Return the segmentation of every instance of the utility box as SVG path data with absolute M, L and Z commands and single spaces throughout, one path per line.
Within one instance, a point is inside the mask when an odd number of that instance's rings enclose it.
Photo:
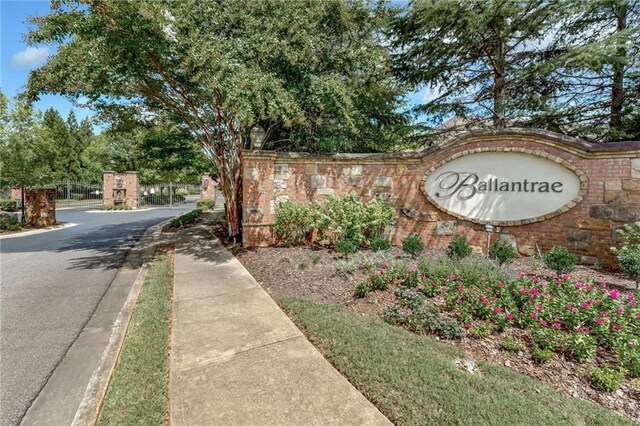
M 56 192 L 56 188 L 40 188 L 36 189 L 24 189 L 25 207 L 25 223 L 31 227 L 40 228 L 52 226 L 56 223 L 56 212 L 55 208 Z

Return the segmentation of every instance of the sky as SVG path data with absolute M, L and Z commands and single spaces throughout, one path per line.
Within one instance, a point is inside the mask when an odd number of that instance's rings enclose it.
M 31 27 L 27 22 L 29 17 L 46 14 L 49 10 L 49 1 L 37 0 L 0 0 L 0 50 L 1 54 L 0 87 L 4 94 L 12 98 L 23 90 L 28 78 L 29 71 L 45 63 L 47 57 L 55 52 L 55 46 L 51 45 L 28 46 L 24 40 L 24 36 Z M 57 109 L 65 119 L 72 108 L 78 120 L 91 115 L 91 110 L 80 108 L 74 105 L 63 96 L 55 95 L 43 95 L 39 101 L 34 104 L 34 108 L 44 111 L 52 107 Z
M 22 91 L 27 82 L 29 71 L 34 69 L 44 64 L 48 56 L 55 53 L 55 45 L 48 45 L 28 46 L 23 37 L 29 30 L 31 26 L 28 22 L 29 17 L 47 14 L 49 10 L 49 0 L 0 0 L 0 51 L 1 55 L 0 88 L 4 94 L 12 98 Z M 57 109 L 65 119 L 72 108 L 79 120 L 92 114 L 91 110 L 77 107 L 64 97 L 57 95 L 43 95 L 39 101 L 34 104 L 34 108 L 44 111 L 52 107 Z M 424 103 L 434 96 L 429 90 L 423 89 L 408 96 L 409 105 L 414 105 Z

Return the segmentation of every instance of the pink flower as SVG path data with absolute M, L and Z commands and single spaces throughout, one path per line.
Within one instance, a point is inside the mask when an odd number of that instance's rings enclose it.
M 520 278 L 523 278 L 527 275 L 523 272 L 520 273 Z
M 629 302 L 629 306 L 631 307 L 635 307 L 636 306 L 635 302 Z
M 509 314 L 506 315 L 508 316 L 506 316 L 509 321 L 513 320 L 513 316 L 510 312 Z
M 640 320 L 640 314 L 635 317 L 639 320 Z
M 612 328 L 617 331 L 621 330 L 622 327 L 620 325 L 616 324 L 615 326 L 614 324 Z
M 568 304 L 566 304 L 565 307 L 567 310 L 571 310 L 572 308 L 572 306 Z
M 467 324 L 466 323 L 466 328 L 469 329 L 471 329 L 473 326 L 473 324 L 469 324 L 471 323 Z
M 542 319 L 541 318 L 540 323 L 541 325 L 546 326 L 548 325 L 548 322 Z
M 632 347 L 636 347 L 637 346 L 637 342 L 635 341 L 631 341 L 630 344 Z
M 627 298 L 629 301 L 633 301 L 635 299 L 634 295 L 630 294 L 627 297 Z
M 619 291 L 617 289 L 613 289 L 610 293 L 610 297 L 614 299 L 617 299 L 619 295 Z
M 562 281 L 560 280 L 556 280 L 556 284 L 559 286 L 562 285 Z
M 560 330 L 562 327 L 560 323 L 556 321 L 556 322 L 553 323 L 553 325 L 556 329 Z
M 619 308 L 615 310 L 617 311 L 616 312 L 619 314 L 623 314 L 624 312 L 623 308 Z
M 589 304 L 585 302 L 584 301 L 581 305 L 584 309 L 588 309 L 589 308 Z
M 574 285 L 576 286 L 575 287 L 578 289 L 582 289 L 583 285 L 579 283 L 578 283 Z
M 588 284 L 587 283 L 586 287 L 588 291 L 593 291 L 594 287 L 592 285 Z
M 540 281 L 540 278 L 537 276 L 535 276 L 531 278 L 532 280 L 532 281 L 536 282 Z
M 541 311 L 545 309 L 544 308 L 542 305 L 537 305 L 537 310 Z
M 605 286 L 606 284 L 606 282 L 604 281 L 600 281 L 597 283 L 601 286 Z
M 463 302 L 463 299 L 458 299 L 457 303 L 458 302 L 460 304 L 464 303 Z
M 499 307 L 496 307 L 494 310 L 495 313 L 499 313 L 503 310 Z
M 565 274 L 562 274 L 561 277 L 563 280 L 568 280 L 570 278 L 569 275 Z
M 603 323 L 603 319 L 601 318 L 596 318 L 595 321 L 597 324 L 601 324 Z
M 579 311 L 577 308 L 573 308 L 572 311 L 572 312 L 577 314 Z
M 538 317 L 538 313 L 539 312 L 535 311 L 531 314 L 531 316 L 533 319 L 537 319 Z
M 601 311 L 600 314 L 600 316 L 605 317 L 609 316 L 607 315 L 609 314 L 605 311 Z
M 503 288 L 504 286 L 505 285 L 501 282 L 500 281 L 497 285 L 498 288 Z
M 519 292 L 522 296 L 523 295 L 526 293 L 526 288 L 521 289 Z

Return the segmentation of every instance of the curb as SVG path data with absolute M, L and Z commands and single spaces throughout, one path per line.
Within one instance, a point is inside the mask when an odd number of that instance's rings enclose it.
M 43 233 L 55 231 L 71 227 L 79 225 L 76 223 L 63 223 L 61 222 L 59 226 L 55 226 L 42 229 L 38 229 L 20 232 L 12 233 L 14 234 L 1 235 L 0 240 L 16 238 L 24 237 Z

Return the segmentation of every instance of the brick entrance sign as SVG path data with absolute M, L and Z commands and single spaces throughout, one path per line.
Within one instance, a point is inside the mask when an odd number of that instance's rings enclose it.
M 365 202 L 376 196 L 394 202 L 398 218 L 392 230 L 392 243 L 397 244 L 409 233 L 418 233 L 429 247 L 446 247 L 456 233 L 465 235 L 475 247 L 486 251 L 488 239 L 502 238 L 517 246 L 519 253 L 528 255 L 538 248 L 544 251 L 561 244 L 582 256 L 582 262 L 598 261 L 605 265 L 615 266 L 615 258 L 609 249 L 614 243 L 615 231 L 624 224 L 640 220 L 640 141 L 600 144 L 592 144 L 565 136 L 543 131 L 510 129 L 502 131 L 481 131 L 467 133 L 418 153 L 382 154 L 343 154 L 327 156 L 261 151 L 244 152 L 243 211 L 244 245 L 249 246 L 269 245 L 273 240 L 272 229 L 278 204 L 285 201 L 307 203 L 353 192 Z
M 56 188 L 39 188 L 37 189 L 25 189 L 25 223 L 29 226 L 39 228 L 53 226 L 56 222 L 56 211 L 55 207 L 56 201 Z
M 139 183 L 139 172 L 135 171 L 130 171 L 123 173 L 118 173 L 111 171 L 105 171 L 103 174 L 103 203 L 105 206 L 120 205 L 124 205 L 134 209 L 138 209 Z

